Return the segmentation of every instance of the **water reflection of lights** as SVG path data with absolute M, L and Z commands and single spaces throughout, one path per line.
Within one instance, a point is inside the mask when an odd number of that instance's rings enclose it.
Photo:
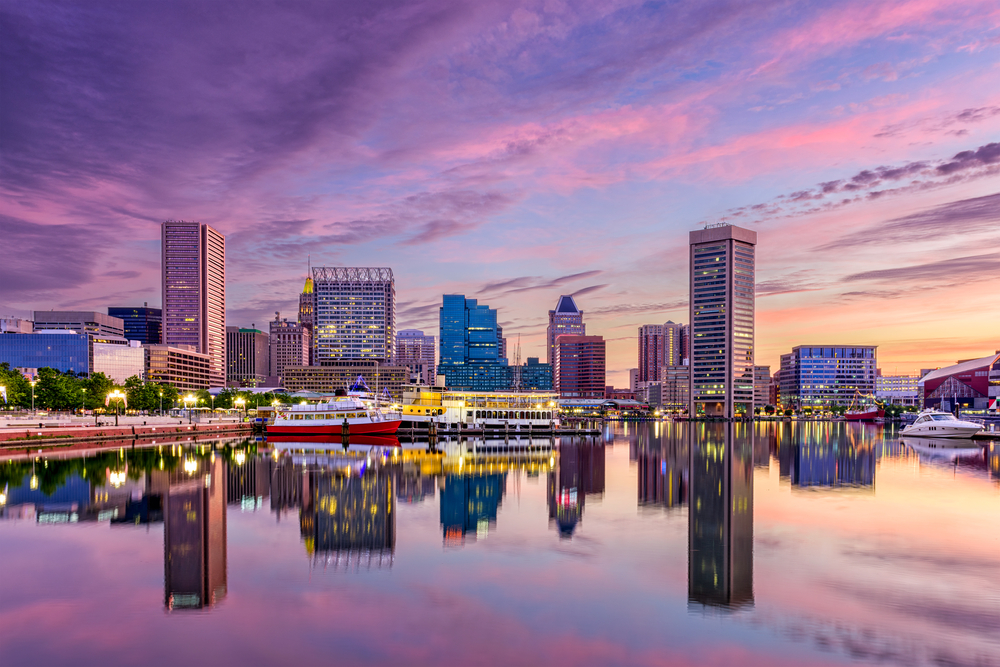
M 6 504 L 7 496 L 6 498 L 6 493 L 2 492 L 0 492 L 0 505 Z
M 31 478 L 29 483 L 30 489 L 34 490 L 38 489 L 39 483 L 38 478 L 37 476 L 33 474 Z
M 109 474 L 109 481 L 111 485 L 117 488 L 122 486 L 126 480 L 126 473 L 123 471 L 111 471 Z
M 193 459 L 187 459 L 184 463 L 184 470 L 189 474 L 195 473 L 198 467 L 197 461 Z
M 246 456 L 245 452 L 241 451 L 237 451 L 234 458 L 237 465 L 242 466 L 246 460 Z

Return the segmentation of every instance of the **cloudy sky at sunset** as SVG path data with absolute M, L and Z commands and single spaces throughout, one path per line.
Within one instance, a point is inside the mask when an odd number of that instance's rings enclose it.
M 522 355 L 542 355 L 547 314 L 561 294 L 574 294 L 591 332 L 609 339 L 609 382 L 622 387 L 635 363 L 637 325 L 687 320 L 687 232 L 724 219 L 758 231 L 757 360 L 770 365 L 796 344 L 877 344 L 883 370 L 910 372 L 1000 350 L 1000 5 L 996 1 L 698 2 L 428 0 L 424 2 L 116 2 L 59 3 L 0 0 L 0 317 L 51 308 L 104 310 L 109 305 L 159 304 L 159 222 L 169 218 L 208 222 L 227 235 L 229 324 L 264 326 L 275 310 L 292 318 L 310 255 L 314 265 L 389 266 L 396 275 L 398 326 L 435 333 L 441 293 L 464 293 L 497 308 L 507 336 L 521 334 Z

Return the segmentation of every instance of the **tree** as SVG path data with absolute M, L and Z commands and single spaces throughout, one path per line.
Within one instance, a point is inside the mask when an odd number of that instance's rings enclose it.
M 765 414 L 769 415 L 773 415 L 775 412 L 775 406 L 771 405 L 765 405 L 764 410 Z
M 27 380 L 18 372 L 11 369 L 9 363 L 4 362 L 0 364 L 0 386 L 6 387 L 7 399 L 6 408 L 16 407 L 30 407 L 30 392 L 31 388 Z M 0 403 L 2 403 L 2 398 L 0 398 Z
M 85 401 L 88 409 L 103 408 L 106 397 L 114 388 L 114 382 L 101 372 L 91 374 L 89 379 L 84 382 L 87 390 Z

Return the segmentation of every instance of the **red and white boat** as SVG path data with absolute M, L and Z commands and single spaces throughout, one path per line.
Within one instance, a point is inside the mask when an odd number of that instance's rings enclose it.
M 863 406 L 856 409 L 851 409 L 845 412 L 844 416 L 847 421 L 876 421 L 877 419 L 884 418 L 884 410 L 876 406 Z
M 358 435 L 395 434 L 401 423 L 401 417 L 398 413 L 384 412 L 375 405 L 365 402 L 355 396 L 339 396 L 328 402 L 315 404 L 302 404 L 278 409 L 272 423 L 267 425 L 267 435 L 343 435 L 344 422 L 347 421 L 350 436 Z

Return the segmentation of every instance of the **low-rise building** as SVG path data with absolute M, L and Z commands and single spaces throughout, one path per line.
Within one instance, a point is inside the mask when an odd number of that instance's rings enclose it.
M 770 366 L 764 365 L 754 365 L 754 402 L 755 408 L 762 408 L 769 403 L 769 393 L 771 382 Z
M 325 361 L 319 366 L 285 366 L 284 371 L 284 388 L 291 392 L 298 391 L 331 392 L 341 389 L 350 389 L 361 378 L 370 390 L 380 394 L 387 389 L 395 401 L 402 400 L 403 389 L 409 384 L 409 370 L 407 366 L 386 365 L 375 361 L 353 360 L 345 361 Z
M 129 341 L 124 345 L 119 343 L 97 342 L 92 342 L 92 352 L 93 364 L 91 368 L 92 373 L 101 372 L 118 384 L 122 384 L 129 378 L 134 376 L 144 380 L 146 360 L 144 347 L 137 341 Z
M 24 333 L 11 333 L 0 335 L 0 363 L 6 362 L 13 368 L 39 369 L 47 367 L 63 372 L 71 372 L 81 375 L 89 375 L 91 371 L 91 337 L 84 333 L 78 333 L 72 330 L 54 330 L 50 332 Z
M 1000 389 L 1000 352 L 982 358 L 963 361 L 957 364 L 931 371 L 922 377 L 918 382 L 921 403 L 923 408 L 934 408 L 947 411 L 954 410 L 956 406 L 974 409 L 987 409 L 991 399 L 996 399 Z
M 919 388 L 918 383 L 920 379 L 918 376 L 904 375 L 878 375 L 876 379 L 875 397 L 880 402 L 892 405 L 915 406 L 919 401 Z
M 840 406 L 848 407 L 860 396 L 874 395 L 875 389 L 877 346 L 796 346 L 791 353 L 781 356 L 780 394 L 783 405 L 787 408 L 800 409 L 810 407 Z
M 81 333 L 97 334 L 124 338 L 125 331 L 124 322 L 121 318 L 110 316 L 106 314 L 92 311 L 34 311 L 34 332 L 45 330 L 71 330 Z
M 148 381 L 172 385 L 181 391 L 208 389 L 210 385 L 210 369 L 211 359 L 210 355 L 196 352 L 194 346 L 180 345 L 173 346 L 162 344 L 145 347 L 146 377 Z
M 257 387 L 266 385 L 270 364 L 270 347 L 268 334 L 253 328 L 230 327 L 226 326 L 227 345 L 227 387 Z
M 551 364 L 541 363 L 537 357 L 528 357 L 525 364 L 518 366 L 513 365 L 507 367 L 509 378 L 507 385 L 511 390 L 530 391 L 551 391 L 553 387 L 552 368 Z
M 12 317 L 8 318 L 0 318 L 0 334 L 5 333 L 33 333 L 33 322 L 30 320 Z

